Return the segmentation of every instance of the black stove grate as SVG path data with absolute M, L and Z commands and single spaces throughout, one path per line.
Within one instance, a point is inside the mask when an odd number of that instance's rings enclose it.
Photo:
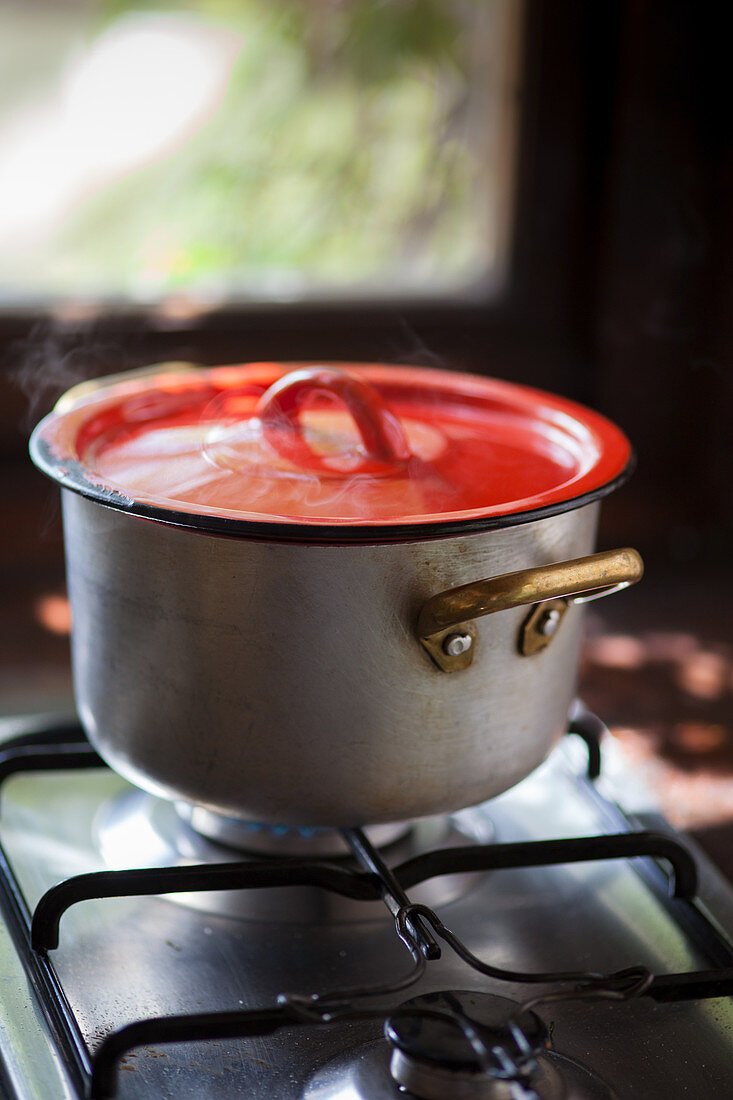
M 268 1035 L 283 1028 L 331 1025 L 353 1020 L 394 1018 L 398 1010 L 376 1006 L 373 999 L 407 989 L 419 981 L 430 961 L 441 956 L 441 942 L 474 971 L 504 982 L 551 985 L 553 990 L 525 1000 L 516 1017 L 536 1005 L 571 999 L 627 999 L 644 996 L 659 1002 L 733 996 L 733 951 L 696 902 L 697 874 L 694 859 L 679 840 L 661 833 L 635 830 L 619 810 L 603 802 L 620 832 L 591 837 L 434 849 L 390 869 L 359 828 L 341 830 L 353 854 L 357 870 L 325 859 L 251 859 L 218 864 L 100 872 L 75 876 L 46 891 L 31 915 L 6 854 L 0 844 L 0 901 L 28 975 L 58 1045 L 73 1074 L 79 1095 L 98 1098 L 115 1096 L 119 1061 L 137 1046 Z M 186 892 L 296 886 L 308 885 L 360 900 L 383 901 L 395 919 L 395 929 L 413 963 L 403 976 L 390 984 L 334 991 L 325 995 L 282 994 L 274 1006 L 251 1010 L 143 1019 L 109 1034 L 92 1054 L 82 1034 L 48 953 L 58 946 L 60 922 L 69 906 L 91 899 Z M 441 921 L 433 909 L 411 903 L 407 890 L 440 875 L 609 859 L 634 859 L 634 867 L 658 896 L 664 896 L 688 935 L 707 956 L 714 970 L 658 975 L 636 965 L 614 973 L 521 973 L 500 969 L 476 957 Z M 106 767 L 77 725 L 61 725 L 12 739 L 0 747 L 0 781 L 23 771 Z M 569 731 L 580 736 L 589 748 L 589 783 L 600 773 L 599 720 L 584 715 L 573 718 Z M 475 1054 L 478 1040 L 469 1023 L 453 1010 L 447 1020 L 463 1031 Z M 499 1068 L 493 1051 L 477 1051 L 499 1076 L 508 1074 L 506 1051 Z M 658 862 L 661 858 L 670 865 L 671 875 L 664 874 Z

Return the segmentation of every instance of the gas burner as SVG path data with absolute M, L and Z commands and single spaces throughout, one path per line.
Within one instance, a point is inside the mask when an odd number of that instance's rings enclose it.
M 130 788 L 101 804 L 93 823 L 93 842 L 110 870 L 232 861 L 232 843 L 244 859 L 301 858 L 349 860 L 349 849 L 338 830 L 290 828 L 256 824 L 222 818 L 203 809 L 179 806 L 135 788 Z M 301 886 L 267 889 L 171 894 L 168 899 L 207 912 L 240 918 L 290 923 L 385 919 L 382 907 Z M 397 864 L 432 848 L 462 845 L 468 840 L 491 835 L 492 827 L 487 819 L 479 825 L 475 808 L 465 818 L 438 816 L 400 825 L 369 826 L 365 831 L 373 844 Z M 431 906 L 445 904 L 465 894 L 478 877 L 467 873 L 434 878 L 411 891 L 412 899 Z
M 404 1095 L 419 1100 L 617 1100 L 616 1095 L 596 1075 L 579 1063 L 547 1049 L 549 1041 L 547 1028 L 534 1012 L 522 1012 L 518 1003 L 503 997 L 468 991 L 446 991 L 414 997 L 393 1013 L 385 1025 L 386 1041 L 369 1042 L 330 1061 L 318 1071 L 305 1090 L 304 1100 L 392 1100 Z
M 276 856 L 295 856 L 334 858 L 350 855 L 350 849 L 337 829 L 268 824 L 224 816 L 203 807 L 177 801 L 174 806 L 179 815 L 193 830 L 209 840 L 249 854 Z M 411 828 L 410 822 L 370 826 L 365 830 L 372 844 L 379 849 L 384 849 L 407 835 Z
M 514 1001 L 482 993 L 445 991 L 423 995 L 410 1000 L 386 1022 L 385 1034 L 391 1049 L 390 1074 L 401 1089 L 422 1100 L 443 1100 L 448 1095 L 467 1100 L 487 1100 L 511 1095 L 517 1085 L 530 1087 L 537 1056 L 548 1045 L 548 1031 L 535 1013 L 522 1013 L 514 1020 L 520 1008 Z

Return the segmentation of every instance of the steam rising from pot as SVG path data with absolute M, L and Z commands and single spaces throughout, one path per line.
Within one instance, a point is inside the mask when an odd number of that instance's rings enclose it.
M 295 426 L 283 412 L 272 413 L 274 391 L 284 382 L 291 387 L 304 372 L 292 371 L 282 378 L 258 380 L 218 392 L 194 418 L 177 418 L 174 406 L 145 431 L 126 437 L 120 446 L 95 445 L 89 456 L 97 474 L 139 499 L 154 493 L 201 508 L 329 519 L 357 519 L 372 515 L 385 518 L 429 512 L 438 500 L 441 507 L 449 507 L 456 492 L 450 481 L 442 477 L 434 464 L 449 442 L 439 428 L 415 419 L 394 417 L 371 387 L 348 372 L 326 368 L 312 368 L 333 375 L 328 385 L 363 388 L 356 411 L 348 409 L 332 391 L 315 388 L 307 395 Z M 360 436 L 359 423 L 366 414 L 366 404 L 378 403 L 391 431 L 399 435 L 402 450 L 379 461 Z M 125 420 L 145 419 L 145 408 L 133 402 L 126 407 Z M 424 400 L 434 402 L 434 396 L 426 391 Z M 270 410 L 263 421 L 263 407 Z
M 30 431 L 41 417 L 47 413 L 61 394 L 86 379 L 105 373 L 113 362 L 118 370 L 128 369 L 131 364 L 129 350 L 124 353 L 119 344 L 105 339 L 80 317 L 73 326 L 55 321 L 43 321 L 34 325 L 28 336 L 15 344 L 11 354 L 10 377 L 17 388 L 24 394 L 28 403 L 22 426 L 26 430 Z

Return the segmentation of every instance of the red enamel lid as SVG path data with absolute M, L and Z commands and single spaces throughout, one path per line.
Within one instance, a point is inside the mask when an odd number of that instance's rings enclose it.
M 63 485 L 106 504 L 152 518 L 211 531 L 272 537 L 328 540 L 427 537 L 514 524 L 577 507 L 610 491 L 630 468 L 631 446 L 619 429 L 600 414 L 558 396 L 493 379 L 423 368 L 357 364 L 254 364 L 207 369 L 175 365 L 79 386 L 68 393 L 35 431 L 30 445 L 34 462 Z

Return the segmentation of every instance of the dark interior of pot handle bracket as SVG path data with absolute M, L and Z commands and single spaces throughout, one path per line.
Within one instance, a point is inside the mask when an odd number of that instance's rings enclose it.
M 517 647 L 522 656 L 531 656 L 546 648 L 555 636 L 565 613 L 572 603 L 583 603 L 606 596 L 636 583 L 643 575 L 643 562 L 638 552 L 629 547 L 544 566 L 522 570 L 462 585 L 433 596 L 423 607 L 418 618 L 417 633 L 420 642 L 443 672 L 453 672 L 468 668 L 472 663 L 478 640 L 478 631 L 473 619 L 519 606 L 531 606 L 531 611 L 520 628 Z

